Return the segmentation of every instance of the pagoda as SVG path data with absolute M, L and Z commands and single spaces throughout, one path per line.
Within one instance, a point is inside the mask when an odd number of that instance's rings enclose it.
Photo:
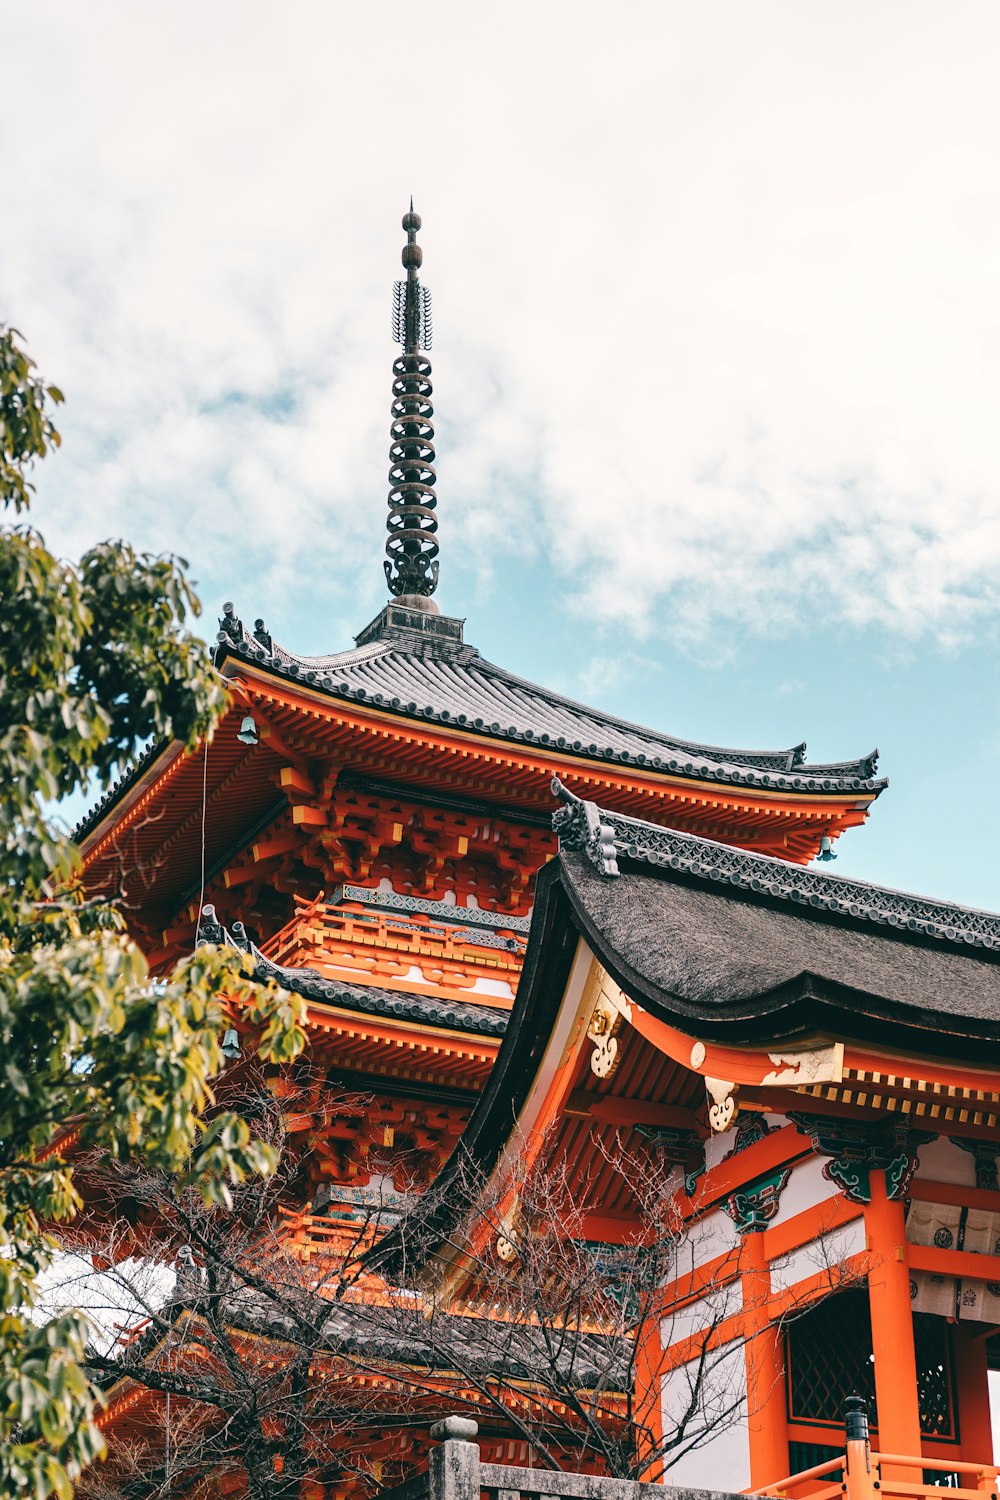
M 402 1201 L 435 1182 L 481 1099 L 516 1004 L 540 878 L 548 901 L 565 863 L 551 825 L 553 780 L 613 824 L 653 830 L 651 836 L 775 869 L 795 890 L 844 830 L 862 825 L 886 782 L 876 777 L 876 754 L 836 764 L 808 764 L 804 744 L 778 750 L 727 749 L 683 740 L 580 704 L 488 661 L 465 639 L 465 620 L 440 611 L 429 293 L 421 281 L 420 217 L 411 208 L 404 216 L 403 278 L 395 286 L 391 435 L 385 572 L 389 601 L 344 650 L 306 658 L 281 647 L 260 617 L 249 628 L 231 602 L 221 616 L 213 657 L 230 704 L 211 737 L 190 752 L 178 743 L 153 743 L 76 829 L 89 894 L 116 897 L 155 977 L 202 942 L 230 942 L 250 953 L 259 980 L 276 979 L 306 1001 L 310 1057 L 318 1074 L 338 1081 L 315 1093 L 294 1120 L 304 1162 L 297 1199 L 283 1206 L 288 1234 L 307 1258 L 328 1242 L 332 1226 L 394 1193 Z M 765 1045 L 759 1031 L 718 1044 L 705 1068 L 742 1086 L 740 1109 L 779 1107 L 732 1050 Z M 784 1125 L 746 1153 L 781 1171 L 811 1148 L 775 1154 L 775 1141 L 811 1139 Z M 871 1088 L 824 1060 L 823 1089 L 850 1088 L 853 1110 L 870 1108 Z M 668 1051 L 662 1037 L 681 1033 L 657 1012 L 635 1045 Z M 133 1395 L 112 1393 L 105 1424 L 111 1432 Z M 919 1084 L 910 1074 L 893 1082 L 893 1097 L 908 1097 Z M 820 1122 L 830 1107 L 824 1094 L 807 1104 Z M 347 1095 L 370 1101 L 364 1110 L 342 1104 Z M 681 1102 L 695 1117 L 694 1089 Z M 724 1165 L 705 1181 L 733 1177 Z

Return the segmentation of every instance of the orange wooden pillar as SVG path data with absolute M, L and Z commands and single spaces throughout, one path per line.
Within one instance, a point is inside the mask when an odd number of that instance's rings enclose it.
M 760 1489 L 789 1475 L 789 1458 L 783 1342 L 779 1327 L 769 1317 L 771 1282 L 762 1233 L 751 1231 L 745 1234 L 740 1249 L 740 1271 L 746 1335 L 745 1350 L 748 1402 L 748 1430 L 751 1488 Z
M 992 1425 L 989 1393 L 987 1344 L 981 1325 L 959 1325 L 955 1329 L 955 1366 L 956 1370 L 958 1421 L 961 1438 L 961 1456 L 965 1461 L 990 1463 L 993 1449 Z
M 659 1317 L 646 1317 L 642 1335 L 636 1354 L 634 1384 L 634 1416 L 637 1427 L 637 1444 L 642 1467 L 640 1478 L 647 1482 L 657 1482 L 663 1479 L 664 1398 L 663 1383 L 665 1368 L 662 1344 L 661 1323 Z
M 871 1170 L 871 1202 L 865 1207 L 864 1217 L 869 1260 L 868 1284 L 871 1319 L 879 1446 L 883 1452 L 916 1457 L 922 1453 L 907 1241 L 902 1202 L 887 1197 L 884 1171 Z M 895 1478 L 909 1477 L 900 1472 Z

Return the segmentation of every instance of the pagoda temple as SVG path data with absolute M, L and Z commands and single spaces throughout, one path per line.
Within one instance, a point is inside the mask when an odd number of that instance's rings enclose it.
M 985 1384 L 1000 1262 L 992 1249 L 1000 1044 L 993 942 L 1000 942 L 998 919 L 906 898 L 804 869 L 865 818 L 883 788 L 874 754 L 835 764 L 808 764 L 803 744 L 780 750 L 727 749 L 680 739 L 575 702 L 487 660 L 465 639 L 465 620 L 440 612 L 429 293 L 421 281 L 420 215 L 405 214 L 404 279 L 396 284 L 384 609 L 344 649 L 304 658 L 280 646 L 260 617 L 250 627 L 226 604 L 213 653 L 230 705 L 211 738 L 192 752 L 172 743 L 153 744 L 77 828 L 88 892 L 116 896 L 155 976 L 202 942 L 230 942 L 250 953 L 259 979 L 273 979 L 305 998 L 313 1073 L 331 1079 L 290 1122 L 304 1162 L 295 1200 L 282 1205 L 286 1231 L 306 1259 L 327 1244 L 335 1226 L 369 1207 L 426 1193 L 427 1223 L 444 1233 L 449 1161 L 460 1138 L 492 1169 L 515 1121 L 537 1142 L 571 1137 L 582 1173 L 602 1121 L 680 1129 L 679 1208 L 706 1247 L 689 1286 L 673 1290 L 690 1309 L 707 1274 L 729 1275 L 720 1226 L 749 1251 L 732 1274 L 753 1286 L 758 1327 L 747 1348 L 749 1390 L 737 1467 L 742 1484 L 772 1483 L 824 1448 L 840 1397 L 867 1372 L 883 1450 L 989 1455 Z M 785 1329 L 781 1314 L 794 1271 L 774 1270 L 837 1230 L 849 1238 L 851 1348 L 836 1367 L 817 1353 L 849 1305 L 827 1296 Z M 679 1478 L 733 1489 L 732 1437 L 725 1456 L 701 1446 Z M 568 1026 L 574 1037 L 554 1084 L 537 1062 Z M 592 1204 L 603 1236 L 610 1216 L 626 1234 L 631 1204 Z M 106 1429 L 135 1408 L 133 1392 L 111 1392 Z M 553 784 L 567 803 L 553 830 Z M 942 1365 L 932 1396 L 925 1371 Z M 566 1101 L 585 1090 L 584 1115 Z

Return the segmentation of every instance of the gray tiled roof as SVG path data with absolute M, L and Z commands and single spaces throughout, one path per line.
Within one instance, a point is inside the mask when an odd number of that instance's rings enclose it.
M 583 850 L 604 877 L 617 876 L 619 859 L 668 871 L 732 891 L 739 889 L 811 916 L 826 915 L 842 920 L 895 930 L 898 934 L 1000 953 L 1000 914 L 882 887 L 848 877 L 822 873 L 771 856 L 743 851 L 693 834 L 673 830 L 614 812 L 576 797 L 554 779 L 552 790 L 568 804 L 552 817 L 562 849 Z
M 220 666 L 227 657 L 246 660 L 342 700 L 368 705 L 423 721 L 598 761 L 756 788 L 798 792 L 878 792 L 887 783 L 874 777 L 877 751 L 856 761 L 809 765 L 804 762 L 805 744 L 774 751 L 728 749 L 680 740 L 601 712 L 519 677 L 490 662 L 461 640 L 461 622 L 431 616 L 443 633 L 408 628 L 391 620 L 367 628 L 354 649 L 319 657 L 299 657 L 276 644 L 262 625 L 251 635 L 229 607 L 218 636 L 216 660 Z

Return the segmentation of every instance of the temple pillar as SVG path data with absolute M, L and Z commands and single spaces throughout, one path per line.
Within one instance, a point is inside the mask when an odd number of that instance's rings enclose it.
M 902 1201 L 888 1197 L 884 1170 L 874 1168 L 870 1173 L 871 1198 L 863 1210 L 869 1259 L 868 1282 L 880 1451 L 916 1457 L 922 1453 L 907 1241 Z M 901 1472 L 894 1477 L 909 1477 Z
M 781 1331 L 768 1315 L 771 1290 L 770 1274 L 762 1233 L 751 1231 L 744 1235 L 740 1248 L 740 1270 L 742 1298 L 745 1316 L 745 1353 L 748 1400 L 748 1430 L 751 1488 L 760 1489 L 789 1475 L 789 1460 L 784 1352 Z
M 967 1461 L 989 1463 L 993 1450 L 993 1441 L 988 1378 L 987 1346 L 981 1325 L 959 1325 L 954 1328 L 955 1345 L 956 1400 L 962 1457 Z
M 661 1322 L 659 1316 L 645 1319 L 636 1353 L 634 1384 L 634 1417 L 637 1427 L 637 1447 L 641 1465 L 639 1477 L 649 1483 L 662 1479 L 664 1428 L 663 1412 L 665 1363 L 663 1356 Z

